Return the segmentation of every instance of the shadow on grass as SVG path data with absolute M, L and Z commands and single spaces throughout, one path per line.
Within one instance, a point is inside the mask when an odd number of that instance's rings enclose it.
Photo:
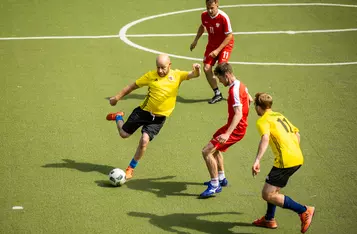
M 180 96 L 177 96 L 177 102 L 182 103 L 194 103 L 203 102 L 207 102 L 211 99 L 210 98 L 204 99 L 187 99 Z M 147 95 L 145 94 L 135 94 L 131 93 L 133 94 L 128 94 L 128 95 L 122 98 L 122 100 L 133 99 L 143 100 L 145 99 Z M 109 100 L 110 97 L 107 97 L 104 99 Z
M 75 160 L 65 159 L 61 159 L 65 162 L 61 163 L 58 163 L 46 164 L 41 167 L 48 168 L 65 168 L 74 169 L 78 170 L 82 172 L 97 172 L 101 173 L 105 175 L 108 175 L 111 170 L 116 168 L 108 165 L 102 165 L 89 163 L 81 162 L 76 162 Z
M 195 194 L 186 193 L 183 191 L 187 190 L 187 185 L 198 185 L 202 186 L 202 183 L 188 182 L 166 181 L 167 180 L 175 178 L 175 176 L 164 176 L 166 177 L 154 178 L 137 179 L 133 178 L 132 180 L 126 182 L 122 187 L 126 187 L 130 189 L 153 193 L 158 197 L 177 196 L 192 196 L 196 197 L 199 195 Z M 109 181 L 105 180 L 99 180 L 94 182 L 96 182 L 98 186 L 103 187 L 112 187 Z
M 195 213 L 191 214 L 185 213 L 176 213 L 162 216 L 154 214 L 139 212 L 129 212 L 128 215 L 135 217 L 148 218 L 151 224 L 160 228 L 166 231 L 181 234 L 187 234 L 191 232 L 180 231 L 175 229 L 175 227 L 180 227 L 197 231 L 210 234 L 231 234 L 236 233 L 229 230 L 236 226 L 254 226 L 250 223 L 238 222 L 234 222 L 212 221 L 204 220 L 204 218 L 199 218 L 205 216 L 233 214 L 235 215 L 242 214 L 238 212 L 221 212 L 199 213 Z
M 205 188 L 202 183 L 188 182 L 166 181 L 175 178 L 175 176 L 164 176 L 166 177 L 154 178 L 137 179 L 133 178 L 122 186 L 127 188 L 141 191 L 150 192 L 154 194 L 158 197 L 175 196 L 199 196 L 196 194 L 191 194 L 183 192 L 188 189 L 187 188 L 188 185 L 200 185 L 203 189 Z M 67 159 L 63 159 L 62 158 L 63 162 L 59 163 L 46 164 L 41 167 L 46 168 L 62 168 L 75 169 L 82 172 L 99 172 L 107 177 L 110 171 L 115 168 L 111 166 L 107 165 L 103 165 L 81 162 L 76 162 L 75 160 Z M 95 181 L 98 186 L 106 188 L 115 188 L 110 184 L 109 180 L 99 180 Z

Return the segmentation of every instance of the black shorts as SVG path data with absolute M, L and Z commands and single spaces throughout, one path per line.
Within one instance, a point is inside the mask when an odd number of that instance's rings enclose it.
M 140 107 L 136 107 L 130 115 L 127 120 L 124 124 L 122 128 L 123 130 L 129 134 L 133 134 L 139 127 L 143 126 L 141 132 L 144 133 L 144 132 L 148 134 L 150 138 L 150 141 L 157 135 L 163 126 L 165 122 L 166 118 L 165 116 L 156 116 L 151 114 L 150 112 L 142 110 Z
M 291 176 L 302 166 L 300 165 L 297 166 L 288 168 L 281 168 L 273 167 L 270 172 L 266 178 L 266 183 L 270 184 L 271 185 L 282 188 L 285 187 L 290 177 Z

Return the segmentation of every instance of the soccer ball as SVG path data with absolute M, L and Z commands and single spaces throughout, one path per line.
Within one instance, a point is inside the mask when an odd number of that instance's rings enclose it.
M 123 185 L 126 181 L 126 176 L 125 172 L 122 169 L 116 168 L 111 171 L 110 170 L 109 177 L 110 183 L 115 186 L 119 186 Z

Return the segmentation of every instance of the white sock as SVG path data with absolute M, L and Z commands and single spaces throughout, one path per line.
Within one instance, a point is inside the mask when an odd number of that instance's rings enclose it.
M 211 182 L 210 182 L 212 186 L 217 187 L 218 187 L 219 183 L 218 178 L 211 178 Z
M 218 178 L 221 182 L 225 177 L 225 175 L 224 171 L 218 171 Z

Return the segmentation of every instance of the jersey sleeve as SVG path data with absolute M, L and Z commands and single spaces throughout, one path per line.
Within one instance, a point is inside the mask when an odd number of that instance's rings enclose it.
M 239 90 L 239 85 L 234 85 L 233 89 L 232 90 L 233 103 L 232 104 L 233 107 L 237 107 L 242 106 L 241 97 L 240 88 Z
M 233 32 L 229 16 L 226 13 L 222 12 L 221 13 L 223 17 L 224 28 L 224 32 L 226 35 L 231 33 Z
M 265 134 L 270 134 L 270 125 L 268 121 L 265 119 L 262 118 L 258 119 L 256 124 L 258 131 L 261 137 L 262 136 Z
M 184 81 L 185 80 L 189 80 L 188 76 L 189 72 L 187 71 L 185 71 L 175 70 L 176 74 L 180 77 L 180 82 Z
M 150 77 L 151 72 L 148 72 L 141 77 L 135 81 L 136 85 L 139 87 L 147 86 L 150 82 L 151 78 L 150 80 L 151 75 Z
M 204 13 L 205 13 L 204 11 L 201 15 L 201 25 L 205 27 L 204 24 Z

